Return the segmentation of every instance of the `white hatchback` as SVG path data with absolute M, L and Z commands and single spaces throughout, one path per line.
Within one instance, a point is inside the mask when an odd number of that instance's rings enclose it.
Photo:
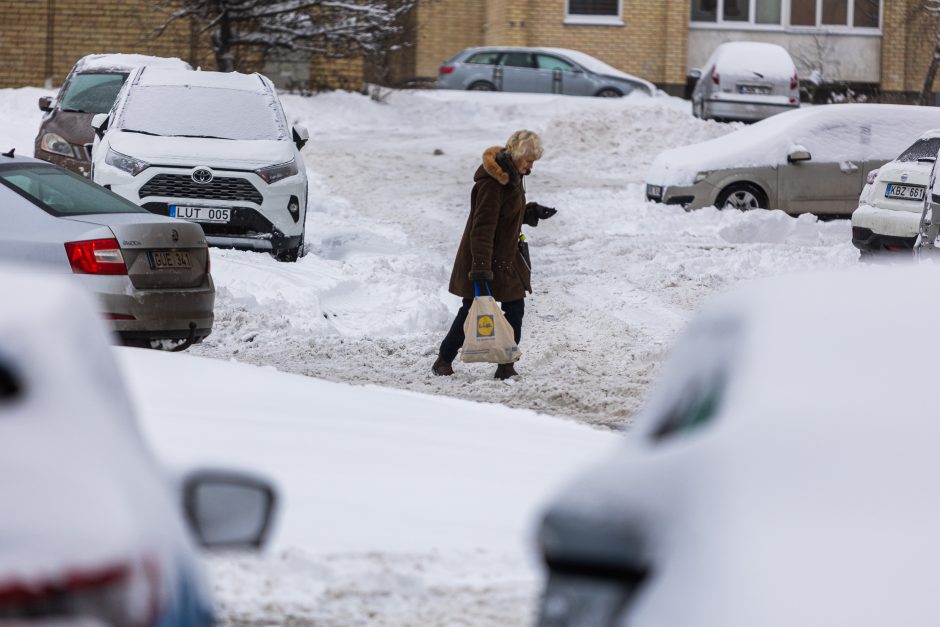
M 97 114 L 92 122 L 96 135 L 92 158 L 92 180 L 152 212 L 201 223 L 210 245 L 270 252 L 280 260 L 295 261 L 303 252 L 307 196 L 307 175 L 300 150 L 309 138 L 306 128 L 289 124 L 271 81 L 259 74 L 181 71 L 142 67 L 130 75 L 109 114 Z
M 913 246 L 918 232 L 925 193 L 933 164 L 940 149 L 940 128 L 923 134 L 896 159 L 869 173 L 868 182 L 860 195 L 858 208 L 852 214 L 852 242 L 865 255 L 870 253 L 909 251 Z

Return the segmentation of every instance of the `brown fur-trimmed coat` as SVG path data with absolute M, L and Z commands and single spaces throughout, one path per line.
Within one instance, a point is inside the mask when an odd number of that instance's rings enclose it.
M 522 223 L 537 226 L 538 218 L 534 210 L 527 210 L 524 185 L 511 160 L 499 145 L 484 151 L 482 165 L 476 170 L 471 197 L 470 214 L 459 246 L 450 280 L 449 292 L 462 297 L 474 297 L 474 286 L 468 275 L 472 271 L 492 270 L 493 278 L 489 283 L 493 297 L 500 302 L 512 301 L 524 298 L 527 290 L 531 294 L 530 272 L 518 248 L 518 244 Z

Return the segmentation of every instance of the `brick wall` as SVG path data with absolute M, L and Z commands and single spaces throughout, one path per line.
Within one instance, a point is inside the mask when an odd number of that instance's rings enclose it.
M 181 58 L 194 65 L 210 71 L 218 68 L 206 34 L 198 32 L 188 20 L 178 21 L 157 38 L 155 29 L 164 22 L 165 15 L 154 9 L 152 0 L 0 0 L 0 57 L 6 60 L 0 67 L 0 87 L 41 86 L 50 75 L 53 85 L 59 85 L 76 61 L 83 56 L 94 53 L 134 53 Z M 362 84 L 363 68 L 361 60 L 326 62 L 322 60 L 311 63 L 311 84 L 357 88 Z M 264 54 L 258 49 L 244 49 L 236 51 L 236 68 L 242 72 L 262 71 Z
M 495 0 L 426 0 L 419 7 L 419 36 L 417 45 L 415 73 L 419 76 L 434 77 L 440 63 L 467 47 L 481 45 L 553 46 L 577 49 L 597 57 L 626 72 L 640 76 L 661 85 L 669 84 L 680 85 L 684 83 L 689 9 L 689 0 L 622 0 L 622 25 L 589 25 L 565 23 L 567 0 L 518 0 L 512 3 Z

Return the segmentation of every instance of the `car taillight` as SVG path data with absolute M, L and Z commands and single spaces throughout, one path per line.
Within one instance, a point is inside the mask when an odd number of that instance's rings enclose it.
M 99 239 L 65 243 L 65 247 L 70 264 L 74 273 L 106 275 L 127 275 L 127 268 L 117 240 L 113 238 L 109 239 Z
M 713 69 L 712 73 L 711 74 L 711 78 L 713 82 L 716 86 L 720 84 L 720 79 L 718 73 Z
M 140 626 L 151 624 L 157 615 L 157 598 L 155 594 L 157 583 L 155 566 L 144 566 L 145 570 L 127 565 L 117 565 L 98 570 L 70 572 L 40 581 L 0 581 L 0 616 L 14 624 L 21 624 L 15 619 L 27 619 L 45 624 L 42 619 L 50 619 L 53 624 L 94 625 L 98 624 Z
M 442 65 L 439 69 L 439 73 L 444 75 L 453 73 L 455 69 L 455 67 L 450 65 Z
M 877 178 L 879 171 L 879 169 L 874 169 L 869 172 L 867 176 L 867 184 L 874 184 Z
M 797 89 L 799 85 L 798 78 L 797 74 L 795 72 L 790 81 L 790 89 L 793 90 Z

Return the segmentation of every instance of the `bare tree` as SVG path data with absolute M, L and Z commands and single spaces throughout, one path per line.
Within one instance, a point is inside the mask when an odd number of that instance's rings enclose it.
M 918 105 L 926 105 L 930 103 L 931 96 L 934 82 L 940 62 L 940 25 L 936 27 L 935 40 L 930 62 L 927 71 L 924 83 L 918 98 Z M 940 0 L 923 0 L 922 8 L 926 12 L 931 15 L 936 19 L 940 14 Z
M 336 58 L 342 58 L 360 54 L 369 57 L 383 53 L 393 38 L 403 36 L 402 17 L 416 5 L 419 0 L 156 0 L 155 7 L 168 15 L 157 31 L 160 35 L 174 22 L 185 19 L 193 19 L 202 31 L 210 34 L 213 51 L 220 71 L 235 71 L 235 50 L 244 47 L 306 51 Z

